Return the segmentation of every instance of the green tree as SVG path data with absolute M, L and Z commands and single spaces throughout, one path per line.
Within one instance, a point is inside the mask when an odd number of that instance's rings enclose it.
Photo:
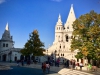
M 38 31 L 36 30 L 35 30 L 29 35 L 29 39 L 24 46 L 24 47 L 21 51 L 22 54 L 24 55 L 28 55 L 33 54 L 34 56 L 38 56 L 45 55 L 42 53 L 46 50 L 42 47 L 44 47 L 44 43 L 42 43 L 39 37 Z
M 95 13 L 97 12 L 91 11 L 89 11 L 91 12 L 80 16 L 79 18 L 74 21 L 73 26 L 74 31 L 73 32 L 73 36 L 71 44 L 71 49 L 72 51 L 77 50 L 79 51 L 76 56 L 76 58 L 81 58 L 86 57 L 90 59 L 100 59 L 100 14 Z

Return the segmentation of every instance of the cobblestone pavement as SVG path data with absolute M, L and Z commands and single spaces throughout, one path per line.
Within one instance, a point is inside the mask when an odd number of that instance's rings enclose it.
M 100 71 L 92 72 L 85 71 L 73 70 L 68 69 L 64 68 L 65 69 L 60 70 L 58 73 L 62 75 L 100 75 Z

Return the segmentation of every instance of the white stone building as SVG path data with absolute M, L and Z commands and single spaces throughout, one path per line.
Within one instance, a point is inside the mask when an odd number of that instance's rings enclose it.
M 73 29 L 72 25 L 73 23 L 76 19 L 73 7 L 73 5 L 71 5 L 71 6 L 68 17 L 65 24 L 63 25 L 61 18 L 61 15 L 59 14 L 58 20 L 55 27 L 55 38 L 53 44 L 48 48 L 46 53 L 48 53 L 48 55 L 54 54 L 53 55 L 53 57 L 55 57 L 55 53 L 56 54 L 56 58 L 59 57 L 60 57 L 61 61 L 64 59 L 70 59 L 68 60 L 73 59 L 77 60 L 75 57 L 75 55 L 78 53 L 74 51 L 75 52 L 71 52 L 70 48 L 71 44 L 71 40 L 73 40 L 70 38 L 74 37 L 72 35 Z M 56 51 L 56 53 L 54 52 Z
M 13 38 L 10 34 L 10 31 L 8 26 L 8 22 L 6 25 L 6 27 L 1 39 L 0 40 L 0 61 L 11 61 L 9 60 L 13 61 L 20 60 L 21 53 L 20 52 L 21 48 L 14 48 L 14 44 L 15 42 L 14 43 Z

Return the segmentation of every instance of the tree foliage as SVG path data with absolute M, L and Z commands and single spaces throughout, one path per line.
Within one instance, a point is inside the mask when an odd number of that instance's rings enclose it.
M 72 51 L 77 50 L 79 51 L 76 56 L 77 58 L 81 58 L 86 57 L 90 59 L 96 59 L 100 58 L 100 14 L 95 13 L 97 12 L 91 11 L 89 11 L 91 12 L 80 16 L 79 18 L 74 21 L 73 26 L 74 31 L 73 32 L 73 38 L 71 44 L 71 49 Z
M 46 50 L 42 47 L 44 47 L 44 43 L 42 43 L 39 37 L 38 31 L 36 30 L 34 30 L 29 36 L 29 40 L 25 43 L 24 47 L 21 51 L 22 54 L 24 55 L 28 55 L 33 54 L 35 56 L 39 56 L 44 55 L 43 52 L 44 51 Z

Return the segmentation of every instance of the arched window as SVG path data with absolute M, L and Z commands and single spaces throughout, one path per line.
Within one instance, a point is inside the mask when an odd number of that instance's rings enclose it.
M 69 26 L 66 28 L 69 29 Z
M 61 43 L 60 45 L 60 50 L 61 48 Z
M 64 54 L 63 55 L 64 57 Z
M 5 43 L 3 43 L 3 47 L 5 47 Z
M 66 42 L 68 42 L 68 35 L 66 35 Z
M 6 44 L 6 47 L 8 47 L 8 44 Z
M 60 31 L 60 26 L 59 29 Z
M 61 55 L 62 57 L 62 54 Z

